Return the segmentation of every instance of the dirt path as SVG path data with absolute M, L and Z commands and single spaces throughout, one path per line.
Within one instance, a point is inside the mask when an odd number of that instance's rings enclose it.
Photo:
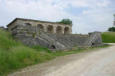
M 98 51 L 88 52 L 76 54 L 60 57 L 57 58 L 46 63 L 40 64 L 30 67 L 24 69 L 18 72 L 16 72 L 12 74 L 8 75 L 11 76 L 115 76 L 115 44 L 112 44 L 113 46 L 106 48 L 101 49 L 99 50 L 98 48 Z

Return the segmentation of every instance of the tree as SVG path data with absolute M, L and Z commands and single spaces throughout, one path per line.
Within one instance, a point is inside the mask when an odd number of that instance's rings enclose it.
M 72 21 L 69 19 L 62 19 L 59 23 L 67 24 L 72 25 Z
M 110 27 L 108 30 L 108 31 L 113 32 L 115 32 L 115 27 Z

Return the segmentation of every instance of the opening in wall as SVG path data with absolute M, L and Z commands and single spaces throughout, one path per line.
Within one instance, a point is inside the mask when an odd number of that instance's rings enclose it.
M 53 33 L 53 26 L 52 25 L 48 25 L 47 30 L 48 33 Z
M 61 26 L 57 26 L 56 31 L 57 34 L 62 34 L 62 27 Z
M 65 27 L 64 30 L 64 34 L 69 34 L 69 27 Z
M 38 24 L 37 27 L 38 29 L 44 31 L 44 26 L 42 24 Z

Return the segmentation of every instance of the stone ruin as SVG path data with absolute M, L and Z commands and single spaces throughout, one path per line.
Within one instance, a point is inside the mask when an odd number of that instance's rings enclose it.
M 76 34 L 72 34 L 72 25 L 64 24 L 56 22 L 51 22 L 35 20 L 28 19 L 16 18 L 16 19 L 12 21 L 12 22 L 7 25 L 9 33 L 10 31 L 14 37 L 19 40 L 26 45 L 33 46 L 33 45 L 37 45 L 46 47 L 50 49 L 58 50 L 71 49 L 74 47 L 86 47 L 101 46 L 102 44 L 101 33 L 99 32 L 93 32 L 86 35 Z

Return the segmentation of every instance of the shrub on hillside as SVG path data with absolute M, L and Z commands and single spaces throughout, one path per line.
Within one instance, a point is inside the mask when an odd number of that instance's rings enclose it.
M 115 27 L 110 27 L 108 30 L 108 31 L 113 32 L 115 32 Z

